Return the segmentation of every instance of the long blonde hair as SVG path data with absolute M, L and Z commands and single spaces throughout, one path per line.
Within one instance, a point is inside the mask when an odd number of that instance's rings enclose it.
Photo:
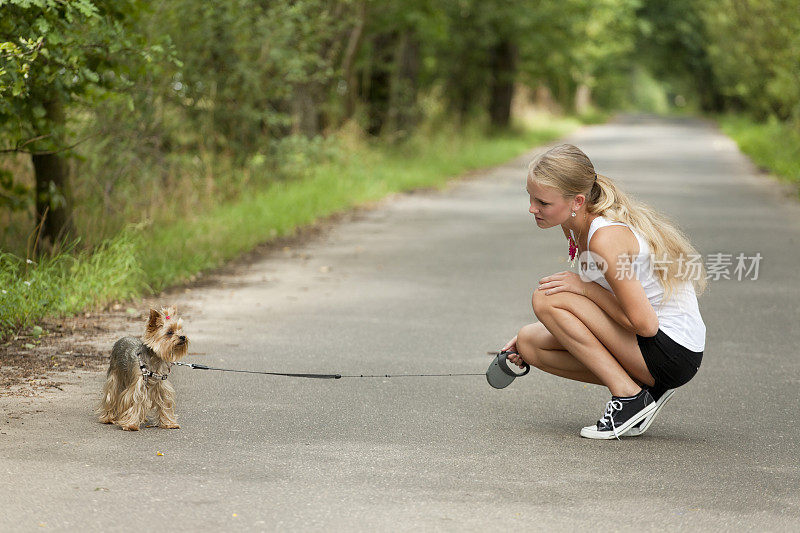
M 681 285 L 688 281 L 693 283 L 698 297 L 707 287 L 706 270 L 702 262 L 692 265 L 697 270 L 686 269 L 679 275 L 679 258 L 686 259 L 700 255 L 675 222 L 646 204 L 634 199 L 617 186 L 612 179 L 596 172 L 592 163 L 583 151 L 571 144 L 562 144 L 536 156 L 529 166 L 528 179 L 546 187 L 551 187 L 561 191 L 563 198 L 568 200 L 581 193 L 585 194 L 587 212 L 600 215 L 612 221 L 618 221 L 630 225 L 646 240 L 657 261 L 666 261 L 666 268 L 653 268 L 653 275 L 660 279 L 665 291 L 665 300 L 669 299 Z

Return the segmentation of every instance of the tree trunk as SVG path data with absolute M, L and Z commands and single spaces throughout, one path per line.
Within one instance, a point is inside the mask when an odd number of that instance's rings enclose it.
M 578 115 L 582 115 L 588 112 L 591 106 L 591 90 L 588 85 L 584 83 L 580 83 L 577 88 L 575 94 L 574 107 L 575 111 Z
M 693 69 L 694 81 L 696 89 L 700 97 L 700 106 L 703 111 L 715 113 L 719 113 L 725 111 L 725 99 L 718 89 L 719 85 L 716 80 L 712 69 L 704 57 L 699 66 Z
M 399 137 L 407 137 L 417 120 L 416 100 L 417 94 L 417 81 L 419 70 L 419 44 L 412 30 L 405 30 L 398 42 L 397 50 L 394 60 L 394 75 L 392 81 L 388 118 L 390 130 Z
M 368 106 L 368 119 L 367 132 L 371 135 L 379 135 L 387 119 L 391 89 L 391 75 L 394 45 L 397 35 L 393 32 L 389 34 L 379 34 L 374 38 L 368 86 L 366 90 L 366 98 Z
M 343 61 L 342 68 L 345 96 L 345 102 L 344 121 L 354 116 L 357 96 L 356 84 L 357 84 L 355 69 L 353 67 L 357 51 L 361 43 L 364 28 L 366 20 L 366 3 L 362 2 L 359 7 L 356 25 L 351 32 L 348 41 Z
M 57 132 L 62 131 L 65 123 L 64 111 L 60 101 L 53 99 L 44 103 L 45 117 L 52 130 L 48 132 L 39 132 L 39 135 L 51 135 L 43 142 L 37 143 L 38 149 L 34 148 L 32 158 L 35 176 L 35 197 L 37 223 L 45 216 L 39 241 L 44 248 L 52 248 L 62 239 L 67 239 L 75 234 L 72 219 L 72 199 L 66 163 L 61 154 L 53 152 L 63 147 L 63 140 Z
M 504 39 L 497 44 L 492 53 L 491 67 L 492 71 L 492 81 L 489 108 L 491 123 L 494 128 L 506 128 L 510 125 L 511 108 L 516 72 L 516 47 L 509 41 Z
M 554 114 L 562 114 L 562 107 L 557 102 L 549 86 L 542 83 L 536 86 L 535 95 L 535 103 L 537 107 L 543 108 Z
M 294 118 L 292 132 L 294 134 L 301 134 L 309 138 L 313 137 L 320 132 L 320 126 L 315 86 L 310 83 L 296 85 L 294 89 L 292 104 Z

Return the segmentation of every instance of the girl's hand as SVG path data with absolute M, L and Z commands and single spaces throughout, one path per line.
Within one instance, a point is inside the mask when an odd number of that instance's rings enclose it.
M 510 351 L 517 352 L 516 348 L 517 336 L 516 336 L 508 342 L 502 349 L 501 352 L 506 351 Z
M 517 336 L 516 336 L 506 344 L 502 349 L 503 352 L 508 351 L 514 352 L 506 356 L 506 359 L 520 368 L 524 368 L 524 361 L 521 355 L 518 354 L 516 344 L 517 340 Z
M 570 271 L 563 271 L 545 277 L 539 280 L 539 286 L 537 290 L 542 290 L 548 295 L 556 294 L 560 292 L 570 292 L 588 297 L 587 290 L 588 283 L 583 281 L 578 274 Z
M 520 369 L 524 368 L 524 360 L 520 354 L 517 353 L 507 354 L 506 359 L 512 363 L 516 364 Z

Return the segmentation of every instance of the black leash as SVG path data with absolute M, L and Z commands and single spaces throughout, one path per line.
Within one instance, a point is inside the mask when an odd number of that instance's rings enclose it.
M 379 375 L 345 375 L 339 376 L 345 378 L 380 378 L 387 377 L 385 378 L 404 377 L 436 377 L 459 376 L 484 376 L 486 373 L 450 373 L 446 374 L 411 374 Z
M 180 366 L 186 366 L 193 369 L 210 370 L 229 372 L 283 376 L 323 379 L 339 379 L 344 376 L 338 374 L 311 374 L 289 373 L 283 373 L 245 370 L 235 369 L 229 369 L 213 367 L 195 363 L 174 362 L 173 364 Z
M 406 377 L 436 377 L 459 376 L 481 376 L 486 375 L 483 373 L 460 373 L 438 374 L 399 374 L 391 375 L 387 374 L 383 375 L 353 375 L 331 374 L 288 373 L 257 371 L 219 368 L 195 363 L 175 362 L 174 365 L 185 366 L 195 369 L 242 373 L 306 378 L 321 379 L 361 378 L 383 378 Z

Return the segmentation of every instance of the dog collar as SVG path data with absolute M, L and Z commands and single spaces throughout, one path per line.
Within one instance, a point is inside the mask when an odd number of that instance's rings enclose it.
M 164 374 L 160 374 L 153 372 L 148 369 L 141 356 L 144 347 L 144 343 L 137 351 L 136 354 L 139 364 L 142 375 L 147 384 L 149 378 L 153 378 L 157 380 L 164 380 L 168 379 L 168 376 L 171 371 L 171 363 L 168 364 L 168 371 Z

